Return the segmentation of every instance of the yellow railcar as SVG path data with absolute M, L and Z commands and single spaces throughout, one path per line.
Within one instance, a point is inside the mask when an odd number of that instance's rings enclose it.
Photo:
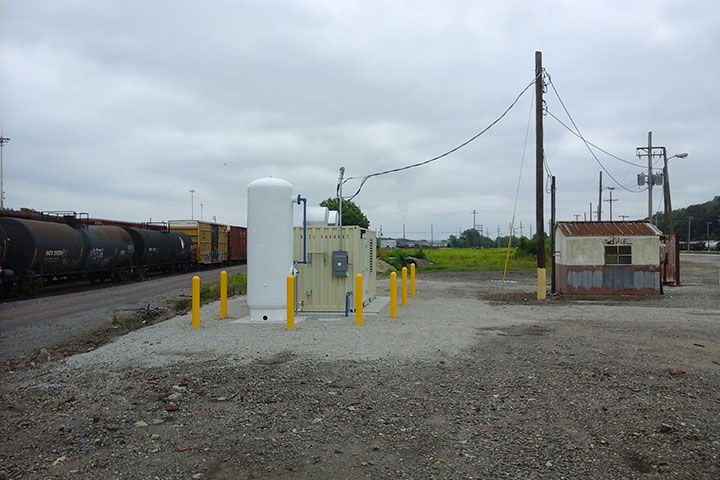
M 187 234 L 191 239 L 193 243 L 193 257 L 195 262 L 203 265 L 225 263 L 228 259 L 228 226 L 221 224 L 196 220 L 173 220 L 169 222 L 170 230 L 181 231 Z

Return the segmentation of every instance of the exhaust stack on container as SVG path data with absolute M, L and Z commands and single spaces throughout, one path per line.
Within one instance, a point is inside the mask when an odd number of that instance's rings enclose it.
M 248 282 L 248 305 L 250 309 L 250 321 L 255 322 L 286 322 L 286 279 L 288 274 L 293 274 L 293 206 L 297 199 L 293 197 L 293 186 L 288 182 L 278 178 L 261 178 L 248 184 L 248 214 L 247 218 L 248 254 L 247 262 Z

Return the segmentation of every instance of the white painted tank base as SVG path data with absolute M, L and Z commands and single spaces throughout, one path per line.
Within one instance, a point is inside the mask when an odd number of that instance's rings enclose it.
M 248 302 L 251 322 L 286 322 L 286 279 L 293 269 L 293 204 L 297 201 L 293 197 L 293 186 L 288 182 L 278 178 L 260 178 L 248 184 L 248 257 L 247 261 L 248 283 Z
M 287 322 L 287 312 L 285 308 L 281 309 L 258 309 L 250 310 L 250 319 L 251 323 L 266 322 Z

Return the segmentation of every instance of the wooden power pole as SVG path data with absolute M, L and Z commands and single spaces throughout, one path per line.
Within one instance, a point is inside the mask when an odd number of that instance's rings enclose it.
M 556 293 L 556 278 L 555 273 L 556 269 L 555 260 L 555 249 L 556 251 L 554 231 L 556 220 L 556 189 L 555 178 L 554 174 L 551 178 L 551 224 L 550 228 L 551 242 L 551 266 L 552 270 L 551 275 L 551 293 Z M 592 207 L 591 210 L 591 217 L 592 215 Z
M 537 269 L 538 273 L 537 300 L 544 300 L 546 297 L 545 276 L 544 225 L 544 171 L 543 167 L 544 157 L 543 126 L 543 83 L 542 53 L 536 50 L 535 55 L 535 93 L 536 127 L 536 220 L 537 242 Z

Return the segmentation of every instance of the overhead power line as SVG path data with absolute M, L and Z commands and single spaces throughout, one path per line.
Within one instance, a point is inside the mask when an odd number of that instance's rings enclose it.
M 351 196 L 346 199 L 352 201 L 360 192 L 367 180 L 373 177 L 379 176 L 402 171 L 425 165 L 443 158 L 457 151 L 471 143 L 489 130 L 505 117 L 508 112 L 516 105 L 519 100 L 528 89 L 535 84 L 536 79 L 533 79 L 516 97 L 511 104 L 507 107 L 503 113 L 486 127 L 475 135 L 459 145 L 439 155 L 424 161 L 401 167 L 373 173 L 360 177 L 349 177 L 342 182 L 345 183 L 350 180 L 362 178 L 361 182 L 356 192 Z
M 549 83 L 552 88 L 562 107 L 572 124 L 578 137 L 581 139 L 592 156 L 602 169 L 618 186 L 631 193 L 640 193 L 642 190 L 633 190 L 626 187 L 613 176 L 595 154 L 589 143 L 584 137 L 580 131 L 572 116 L 569 112 L 553 83 L 551 79 L 548 83 Z M 552 117 L 557 119 L 555 116 Z
M 627 164 L 641 168 L 646 168 L 646 165 L 638 164 L 627 160 L 613 154 L 586 139 L 580 135 L 576 132 L 570 127 L 548 110 L 546 110 L 547 114 L 559 123 L 564 127 L 571 133 L 582 140 L 594 148 L 607 155 L 617 160 Z

